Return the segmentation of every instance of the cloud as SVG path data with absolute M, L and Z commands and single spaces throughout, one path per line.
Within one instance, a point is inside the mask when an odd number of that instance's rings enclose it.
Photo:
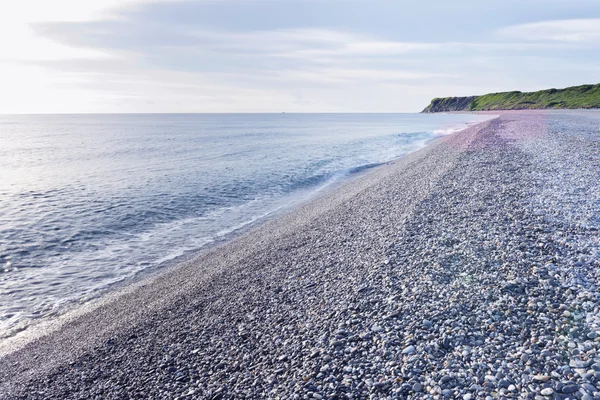
M 404 71 L 395 69 L 359 68 L 302 68 L 302 69 L 278 71 L 269 77 L 268 79 L 303 84 L 335 85 L 352 83 L 366 85 L 392 83 L 413 83 L 434 78 L 452 78 L 453 74 L 428 72 L 420 71 Z
M 545 21 L 512 26 L 499 30 L 500 35 L 509 38 L 527 41 L 548 41 L 572 43 L 600 44 L 600 18 L 594 18 L 590 19 L 574 19 Z
M 55 0 L 51 1 L 41 0 L 19 0 L 21 1 L 11 3 L 9 7 L 4 7 L 0 16 L 0 21 L 4 22 L 17 21 L 21 23 L 50 22 L 50 21 L 61 22 L 89 21 L 113 19 L 119 19 L 124 12 L 131 12 L 146 4 L 155 3 L 155 0 L 96 0 L 92 1 L 70 0 Z M 172 0 L 161 0 L 162 3 L 168 3 Z
M 566 13 L 563 0 L 545 0 L 534 16 L 526 12 L 516 13 L 522 0 L 507 0 L 501 3 L 460 0 L 447 4 L 426 0 L 420 2 L 379 0 L 98 0 L 93 2 L 69 0 L 23 0 L 12 15 L 0 14 L 0 85 L 7 89 L 0 94 L 0 110 L 45 111 L 43 101 L 64 112 L 257 111 L 381 111 L 418 110 L 432 97 L 443 95 L 462 95 L 510 89 L 531 89 L 572 84 L 578 79 L 591 80 L 599 57 L 584 50 L 597 40 L 597 19 L 552 21 L 558 15 L 594 14 L 596 3 L 570 5 Z M 38 99 L 34 110 L 28 98 Z M 584 71 L 578 77 L 569 72 Z M 553 72 L 544 65 L 555 65 Z M 529 23 L 538 20 L 550 22 Z
M 47 60 L 76 59 L 94 59 L 110 57 L 106 51 L 79 46 L 42 35 L 35 28 L 36 24 L 43 23 L 65 24 L 98 21 L 118 20 L 124 9 L 132 10 L 152 0 L 100 0 L 90 1 L 68 0 L 54 0 L 50 2 L 41 0 L 22 0 L 11 3 L 10 7 L 4 7 L 0 16 L 0 61 L 24 61 Z
M 378 81 L 400 81 L 415 80 L 448 75 L 428 72 L 421 67 L 413 70 L 401 67 L 394 63 L 387 65 L 383 58 L 394 59 L 412 54 L 426 55 L 441 49 L 441 44 L 382 40 L 376 37 L 338 30 L 321 28 L 295 28 L 246 32 L 234 32 L 200 29 L 193 26 L 138 24 L 128 21 L 105 23 L 40 24 L 37 28 L 44 36 L 72 46 L 82 46 L 85 42 L 94 49 L 123 57 L 126 53 L 129 60 L 137 60 L 142 70 L 169 70 L 201 74 L 212 77 L 216 81 L 235 81 L 238 85 L 261 86 L 267 82 L 291 80 L 296 83 L 343 83 L 349 80 Z M 104 63 L 86 64 L 86 68 L 108 69 L 112 72 L 116 72 L 113 67 L 121 68 L 119 63 Z M 52 63 L 53 67 L 62 68 L 79 67 L 80 63 Z

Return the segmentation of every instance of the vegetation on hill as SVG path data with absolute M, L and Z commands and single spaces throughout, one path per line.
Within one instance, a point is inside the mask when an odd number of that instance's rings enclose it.
M 525 93 L 517 91 L 487 94 L 481 96 L 438 98 L 433 99 L 431 103 L 423 112 L 427 113 L 457 111 L 515 110 L 532 109 L 555 109 L 600 108 L 600 84 L 594 85 L 585 85 L 560 89 L 551 89 Z

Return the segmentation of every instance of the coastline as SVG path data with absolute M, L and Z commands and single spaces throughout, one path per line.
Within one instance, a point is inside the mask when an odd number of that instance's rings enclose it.
M 206 251 L 216 246 L 220 246 L 270 220 L 276 218 L 293 210 L 300 205 L 310 201 L 353 180 L 374 168 L 384 166 L 395 159 L 386 158 L 375 163 L 360 165 L 356 167 L 340 170 L 317 185 L 284 195 L 273 203 L 271 208 L 267 209 L 261 214 L 250 215 L 248 219 L 242 221 L 239 225 L 228 227 L 208 238 L 200 247 L 188 249 L 173 256 L 169 253 L 155 264 L 151 264 L 130 276 L 101 287 L 94 293 L 87 294 L 83 300 L 73 296 L 56 309 L 49 315 L 31 319 L 24 319 L 20 325 L 13 326 L 12 330 L 2 331 L 0 335 L 0 355 L 20 346 L 24 343 L 49 331 L 54 330 L 66 320 L 72 319 L 74 315 L 80 315 L 89 311 L 105 301 L 103 297 L 112 298 L 118 295 L 119 291 L 130 290 L 129 286 L 136 286 L 142 281 L 160 274 L 183 263 L 192 261 Z M 441 137 L 467 128 L 479 122 L 476 121 L 442 125 L 445 128 L 432 131 L 433 137 L 421 143 L 421 147 L 437 140 Z M 412 149 L 406 153 L 398 155 L 396 159 L 403 157 L 416 150 Z
M 72 325 L 77 327 L 89 324 L 95 326 L 105 324 L 96 322 L 84 322 L 79 319 L 95 319 L 89 314 L 98 314 L 101 320 L 107 311 L 97 311 L 115 306 L 119 308 L 119 315 L 112 317 L 120 322 L 116 325 L 123 325 L 135 319 L 140 319 L 139 311 L 160 309 L 159 303 L 173 301 L 179 296 L 174 293 L 190 291 L 198 282 L 190 285 L 187 277 L 198 269 L 207 274 L 207 281 L 215 274 L 223 272 L 223 263 L 235 264 L 247 255 L 265 250 L 269 242 L 280 236 L 282 228 L 292 231 L 308 221 L 314 220 L 322 213 L 352 198 L 362 191 L 366 190 L 384 176 L 388 176 L 397 168 L 409 168 L 411 163 L 422 158 L 432 149 L 436 148 L 449 137 L 484 125 L 489 121 L 484 121 L 453 133 L 430 140 L 424 148 L 359 174 L 348 181 L 341 182 L 329 191 L 307 201 L 272 219 L 267 219 L 263 223 L 225 241 L 200 252 L 197 256 L 189 260 L 175 264 L 164 271 L 156 271 L 129 285 L 119 288 L 89 302 L 77 307 L 58 317 L 38 324 L 36 329 L 6 340 L 0 347 L 0 357 L 5 357 L 30 345 L 30 343 L 44 338 Z M 124 329 L 109 324 L 101 334 L 86 335 L 86 348 L 100 343 L 113 333 Z M 158 302 L 153 296 L 157 293 L 162 293 L 161 298 Z M 133 304 L 144 304 L 137 311 Z M 79 337 L 79 334 L 73 333 L 72 337 Z M 249 246 L 251 250 L 246 250 L 244 246 Z M 259 236 L 261 241 L 255 241 Z
M 271 212 L 267 216 L 229 233 L 223 238 L 194 251 L 169 261 L 164 265 L 154 267 L 149 270 L 140 272 L 133 280 L 127 282 L 115 284 L 90 300 L 80 304 L 75 305 L 65 312 L 55 317 L 39 321 L 30 329 L 26 329 L 0 341 L 0 358 L 19 350 L 31 342 L 53 333 L 73 321 L 113 302 L 118 301 L 124 296 L 134 296 L 137 291 L 144 287 L 153 285 L 155 280 L 170 279 L 162 275 L 177 274 L 180 268 L 190 269 L 203 268 L 198 264 L 203 264 L 207 258 L 212 262 L 212 253 L 229 252 L 229 246 L 234 245 L 236 241 L 243 240 L 245 245 L 256 237 L 266 235 L 271 239 L 269 234 L 270 224 L 285 225 L 287 220 L 297 221 L 300 217 L 295 214 L 308 214 L 305 219 L 315 218 L 314 211 L 322 208 L 321 202 L 337 201 L 354 196 L 359 192 L 350 188 L 358 180 L 362 190 L 372 183 L 369 175 L 382 168 L 386 168 L 418 153 L 426 151 L 430 147 L 450 136 L 475 128 L 490 121 L 486 120 L 482 122 L 474 122 L 460 128 L 452 128 L 450 133 L 440 133 L 440 136 L 429 139 L 423 148 L 401 156 L 394 160 L 388 161 L 376 166 L 363 169 L 346 180 L 340 180 L 326 184 L 326 186 L 293 201 L 289 204 Z
M 3 203 L 1 241 L 6 247 L 1 253 L 0 308 L 0 348 L 4 339 L 30 328 L 41 321 L 54 318 L 92 299 L 182 261 L 213 245 L 245 231 L 254 222 L 275 216 L 279 211 L 307 200 L 314 191 L 324 192 L 368 167 L 382 164 L 422 147 L 427 139 L 442 133 L 440 127 L 457 127 L 489 117 L 460 115 L 430 116 L 411 114 L 369 114 L 267 115 L 249 116 L 230 114 L 221 116 L 201 115 L 175 116 L 84 116 L 75 121 L 63 116 L 49 116 L 43 121 L 49 132 L 57 133 L 70 122 L 83 124 L 81 155 L 64 174 L 56 170 L 49 160 L 40 159 L 38 167 L 48 172 L 37 188 L 35 171 L 27 172 L 20 180 L 13 166 L 30 165 L 27 156 L 32 150 L 23 150 L 3 159 L 6 178 L 0 181 Z M 25 135 L 37 117 L 7 119 L 13 128 L 7 132 L 8 137 Z M 102 137 L 102 123 L 111 129 L 108 153 L 94 144 L 94 138 Z M 45 141 L 32 132 L 31 145 L 38 140 L 51 146 L 52 140 Z M 158 133 L 164 129 L 178 133 L 172 138 Z M 116 139 L 119 129 L 124 129 L 127 140 Z M 74 130 L 62 139 L 79 140 Z M 164 148 L 165 152 L 146 152 L 150 148 Z M 153 137 L 151 147 L 135 145 L 146 142 Z M 208 132 L 198 135 L 191 131 L 207 128 Z M 107 174 L 99 174 L 94 165 L 99 165 Z M 57 151 L 56 159 L 70 156 Z M 189 144 L 198 142 L 207 143 L 206 147 Z M 52 223 L 40 223 L 45 218 L 51 218 Z M 68 146 L 60 146 L 68 154 Z M 149 162 L 156 167 L 145 168 Z
M 470 393 L 507 391 L 503 395 L 526 388 L 499 365 L 493 379 L 477 380 L 488 371 L 444 371 L 447 367 L 432 368 L 450 360 L 461 365 L 490 357 L 489 345 L 501 336 L 507 344 L 523 342 L 519 332 L 504 329 L 501 323 L 521 314 L 504 297 L 525 308 L 524 300 L 545 283 L 548 270 L 541 258 L 525 269 L 518 257 L 539 256 L 534 250 L 523 253 L 513 240 L 526 238 L 510 231 L 521 221 L 537 221 L 527 195 L 537 193 L 534 140 L 546 134 L 538 112 L 503 115 L 439 139 L 424 148 L 357 177 L 335 189 L 206 252 L 199 257 L 95 302 L 92 309 L 72 314 L 41 336 L 0 359 L 0 370 L 20 372 L 0 378 L 0 398 L 73 398 L 86 393 L 112 398 L 143 396 L 147 398 L 237 398 L 241 396 L 257 398 L 323 398 L 340 387 L 356 396 L 372 393 L 376 398 L 388 396 L 427 395 L 462 396 L 468 392 L 455 382 L 471 375 Z M 502 352 L 515 355 L 516 370 L 548 375 L 542 384 L 532 379 L 535 391 L 555 378 L 532 361 L 542 352 L 529 345 L 529 352 L 512 347 Z M 549 311 L 543 318 L 560 323 L 571 301 L 568 284 L 558 304 L 567 304 L 560 314 Z M 469 320 L 477 310 L 491 306 L 490 320 Z M 122 370 L 117 377 L 101 372 L 117 367 Z M 520 213 L 520 220 L 503 220 L 510 212 Z M 543 322 L 535 320 L 529 324 L 529 335 Z M 494 325 L 491 336 L 480 327 Z M 501 313 L 508 306 L 514 315 Z M 510 236 L 505 241 L 498 231 Z M 536 296 L 550 296 L 544 290 Z

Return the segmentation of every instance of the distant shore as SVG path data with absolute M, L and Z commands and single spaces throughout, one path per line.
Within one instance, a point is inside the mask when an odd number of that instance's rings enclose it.
M 600 202 L 600 117 L 595 113 L 570 114 L 531 112 L 502 112 L 499 117 L 442 138 L 419 151 L 373 170 L 306 204 L 184 264 L 104 299 L 87 312 L 76 313 L 47 332 L 0 359 L 0 387 L 0 399 L 142 398 L 153 399 L 233 399 L 244 398 L 319 399 L 342 398 L 462 398 L 558 396 L 590 399 L 600 395 L 600 301 L 600 222 L 597 207 Z
M 424 109 L 422 113 L 433 113 L 459 111 L 485 111 L 508 110 L 563 109 L 600 109 L 600 84 L 594 85 L 585 85 L 570 87 L 562 89 L 550 89 L 533 92 L 524 92 L 518 91 L 491 93 L 479 96 L 456 97 L 434 98 L 428 106 Z

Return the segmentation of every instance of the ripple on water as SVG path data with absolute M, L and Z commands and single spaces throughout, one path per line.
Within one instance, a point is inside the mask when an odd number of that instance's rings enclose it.
M 312 194 L 332 182 L 417 149 L 444 130 L 484 117 L 457 115 L 398 115 L 208 115 L 0 116 L 3 131 L 0 164 L 0 337 L 24 328 L 31 320 L 60 313 L 69 304 L 93 297 L 112 285 L 129 280 L 141 272 L 210 244 Z

